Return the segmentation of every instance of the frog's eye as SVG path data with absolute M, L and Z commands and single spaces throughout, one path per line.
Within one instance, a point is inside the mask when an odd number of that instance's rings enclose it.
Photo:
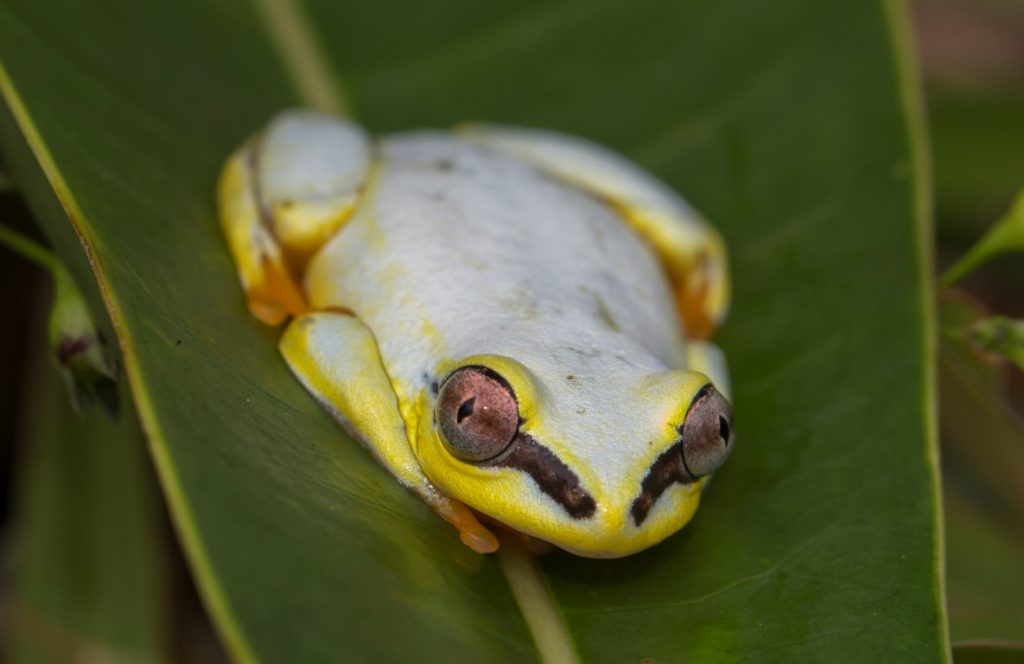
M 479 462 L 493 458 L 505 450 L 515 437 L 519 424 L 518 406 L 512 390 L 497 373 L 482 367 L 472 366 L 458 369 L 449 376 L 440 388 L 436 416 L 443 442 L 451 453 L 464 461 Z
M 683 442 L 683 463 L 687 471 L 695 478 L 711 474 L 725 461 L 731 451 L 735 441 L 735 426 L 731 407 L 727 400 L 711 385 L 707 385 L 697 394 L 688 411 L 681 429 Z

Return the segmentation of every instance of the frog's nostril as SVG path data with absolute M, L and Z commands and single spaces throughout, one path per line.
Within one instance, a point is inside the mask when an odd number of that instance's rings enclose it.
M 719 435 L 727 446 L 729 442 L 730 429 L 727 421 L 723 415 L 719 415 Z

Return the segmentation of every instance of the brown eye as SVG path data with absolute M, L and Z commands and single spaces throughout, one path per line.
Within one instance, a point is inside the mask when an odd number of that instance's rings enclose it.
M 467 367 L 456 370 L 448 377 L 440 389 L 436 415 L 443 441 L 451 453 L 460 459 L 473 462 L 491 459 L 506 449 L 513 440 L 519 425 L 518 405 L 510 388 L 497 374 L 483 367 Z
M 725 462 L 735 443 L 735 429 L 731 405 L 713 386 L 707 385 L 698 394 L 690 406 L 681 429 L 683 438 L 683 462 L 686 469 L 695 479 L 712 473 Z

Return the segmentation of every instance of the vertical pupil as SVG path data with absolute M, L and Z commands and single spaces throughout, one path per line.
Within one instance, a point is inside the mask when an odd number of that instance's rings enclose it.
M 458 409 L 456 420 L 459 424 L 467 417 L 471 416 L 473 412 L 475 404 L 475 397 L 471 397 L 463 402 Z

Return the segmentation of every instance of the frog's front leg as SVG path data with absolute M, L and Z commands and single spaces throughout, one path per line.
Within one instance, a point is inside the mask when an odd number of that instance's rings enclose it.
M 443 518 L 457 528 L 464 543 L 477 552 L 488 553 L 499 548 L 496 537 L 483 526 L 466 506 L 439 493 L 423 473 L 410 447 L 394 390 L 381 361 L 375 339 L 363 323 L 353 316 L 334 312 L 318 312 L 300 316 L 289 325 L 280 343 L 280 348 L 293 373 L 342 426 L 365 445 L 383 466 L 427 503 Z
M 709 339 L 727 313 L 729 297 L 727 258 L 724 242 L 716 230 L 706 222 L 674 191 L 624 158 L 602 147 L 584 140 L 549 131 L 485 125 L 467 125 L 457 129 L 463 136 L 480 144 L 512 154 L 531 162 L 559 178 L 589 191 L 617 209 L 635 229 L 654 247 L 672 280 L 687 336 L 692 339 Z
M 372 162 L 370 140 L 363 129 L 349 122 L 309 111 L 287 111 L 277 116 L 262 133 L 253 137 L 231 156 L 224 168 L 218 186 L 219 217 L 252 314 L 266 323 L 276 325 L 307 310 L 306 300 L 299 285 L 308 259 L 352 215 Z

